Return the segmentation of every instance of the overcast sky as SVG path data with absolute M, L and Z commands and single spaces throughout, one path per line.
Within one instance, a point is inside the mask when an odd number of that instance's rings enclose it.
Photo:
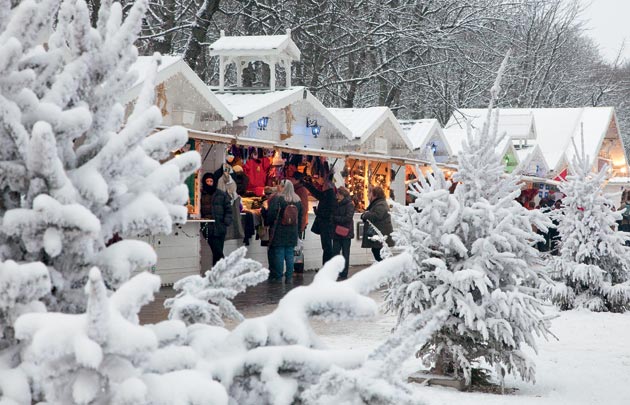
M 626 59 L 630 61 L 630 0 L 581 0 L 587 7 L 583 14 L 584 18 L 589 20 L 587 26 L 589 29 L 588 33 L 596 42 L 600 47 L 602 55 L 609 61 L 613 60 L 616 55 L 623 40 L 626 39 L 626 42 L 623 54 Z

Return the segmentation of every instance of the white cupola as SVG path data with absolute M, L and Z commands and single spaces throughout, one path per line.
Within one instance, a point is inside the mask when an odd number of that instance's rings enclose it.
M 222 29 L 220 33 L 220 38 L 210 45 L 210 56 L 219 56 L 219 91 L 225 91 L 225 81 L 226 67 L 231 64 L 235 64 L 237 77 L 237 87 L 242 87 L 242 77 L 243 69 L 251 62 L 262 61 L 270 66 L 270 81 L 269 86 L 271 91 L 276 91 L 276 65 L 280 64 L 287 71 L 285 87 L 291 87 L 291 62 L 300 60 L 300 51 L 291 38 L 291 30 L 287 28 L 286 35 L 248 36 L 226 36 Z

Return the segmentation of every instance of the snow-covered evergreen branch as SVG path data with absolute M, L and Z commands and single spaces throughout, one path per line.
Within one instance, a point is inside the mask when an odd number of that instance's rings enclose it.
M 246 258 L 247 248 L 241 247 L 219 261 L 212 269 L 206 272 L 204 276 L 188 276 L 176 282 L 173 287 L 179 293 L 174 297 L 165 301 L 165 307 L 170 308 L 169 319 L 181 320 L 188 325 L 195 323 L 223 326 L 223 317 L 239 321 L 243 321 L 243 317 L 230 301 L 238 294 L 245 291 L 247 287 L 256 285 L 267 279 L 269 271 L 256 261 Z

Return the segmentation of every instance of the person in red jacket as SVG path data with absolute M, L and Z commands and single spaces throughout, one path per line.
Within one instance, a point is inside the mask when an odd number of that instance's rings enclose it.
M 252 192 L 259 196 L 263 196 L 267 174 L 270 164 L 269 159 L 263 157 L 259 157 L 257 151 L 253 150 L 250 158 L 242 168 L 249 179 L 247 190 Z

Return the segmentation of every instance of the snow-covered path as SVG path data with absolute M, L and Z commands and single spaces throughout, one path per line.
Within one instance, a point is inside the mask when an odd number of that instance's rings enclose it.
M 624 405 L 630 405 L 630 314 L 593 313 L 585 311 L 561 312 L 552 322 L 552 331 L 560 340 L 540 341 L 537 362 L 537 382 L 533 385 L 509 378 L 506 386 L 519 388 L 514 394 L 504 396 L 478 393 L 464 393 L 451 389 L 436 387 L 418 387 L 418 394 L 429 405 Z M 371 349 L 386 338 L 395 321 L 392 316 L 382 314 L 368 322 L 347 322 L 330 324 L 314 321 L 313 326 L 324 342 L 332 348 Z M 273 305 L 248 309 L 244 315 L 248 317 L 266 314 L 272 310 Z M 404 368 L 411 372 L 416 366 L 413 359 Z

